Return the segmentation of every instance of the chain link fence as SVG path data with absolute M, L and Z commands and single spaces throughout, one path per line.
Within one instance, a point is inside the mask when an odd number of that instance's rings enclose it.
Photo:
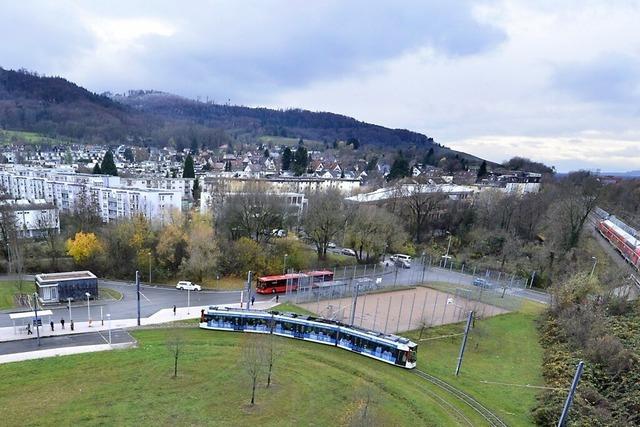
M 379 264 L 338 267 L 333 270 L 333 280 L 302 284 L 295 291 L 293 286 L 287 286 L 287 299 L 327 318 L 356 324 L 365 322 L 365 306 L 358 307 L 358 299 L 361 304 L 364 298 L 373 299 L 391 291 L 405 291 L 416 286 L 424 286 L 431 289 L 429 296 L 423 295 L 418 296 L 426 305 L 429 298 L 433 300 L 435 313 L 430 320 L 423 315 L 418 317 L 412 308 L 400 298 L 393 304 L 385 299 L 384 304 L 388 304 L 388 311 L 395 310 L 390 316 L 400 327 L 401 322 L 407 328 L 419 327 L 422 323 L 438 324 L 462 321 L 468 310 L 473 309 L 481 316 L 498 314 L 519 309 L 523 299 L 517 296 L 517 290 L 528 288 L 530 279 L 520 277 L 497 270 L 483 269 L 472 265 L 440 260 L 436 265 L 429 257 L 414 260 L 409 268 L 404 268 L 401 263 L 394 263 L 388 260 Z M 380 327 L 379 321 L 374 320 L 372 326 Z M 379 309 L 370 309 L 377 316 Z M 416 296 L 407 295 L 406 299 L 414 299 Z M 402 311 L 409 311 L 408 315 Z M 359 309 L 363 312 L 358 314 Z

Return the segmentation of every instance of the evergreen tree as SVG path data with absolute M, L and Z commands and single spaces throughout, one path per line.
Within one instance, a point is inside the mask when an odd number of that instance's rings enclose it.
M 360 144 L 359 140 L 356 138 L 355 138 L 352 137 L 347 140 L 347 145 L 352 145 L 353 149 L 356 150 L 359 148 Z
M 102 174 L 116 176 L 118 175 L 117 169 L 114 161 L 112 151 L 108 150 L 103 158 L 100 168 L 102 172 Z
M 194 201 L 199 201 L 200 199 L 201 193 L 201 189 L 199 184 L 199 180 L 197 177 L 194 181 L 194 182 L 192 190 L 192 194 Z
M 99 164 L 97 163 L 96 163 L 93 169 L 92 173 L 95 174 L 102 174 L 102 172 Z
M 487 166 L 486 161 L 483 160 L 478 170 L 477 177 L 478 182 L 480 180 L 487 175 Z
M 288 147 L 286 147 L 283 152 L 282 157 L 282 169 L 283 171 L 287 171 L 290 169 L 293 155 L 291 149 Z
M 299 146 L 294 155 L 292 169 L 295 174 L 299 176 L 306 172 L 309 162 L 307 149 L 303 146 Z
M 134 159 L 134 154 L 131 148 L 127 147 L 124 152 L 123 155 L 125 159 L 129 162 L 134 162 L 135 158 Z
M 388 177 L 387 175 L 387 180 L 390 181 L 395 179 L 399 179 L 405 177 L 410 176 L 410 171 L 409 162 L 403 157 L 401 151 L 394 161 L 392 165 Z
M 265 158 L 269 158 L 270 157 L 270 153 L 268 149 L 269 148 L 265 148 L 263 154 Z
M 423 164 L 426 165 L 435 165 L 435 153 L 433 147 L 431 147 L 423 159 Z
M 191 154 L 188 154 L 186 158 L 184 164 L 183 174 L 182 177 L 185 178 L 195 178 L 194 163 Z

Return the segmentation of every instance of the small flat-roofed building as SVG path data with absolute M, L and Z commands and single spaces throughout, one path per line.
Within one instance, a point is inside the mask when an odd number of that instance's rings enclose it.
M 89 271 L 77 271 L 71 272 L 40 274 L 35 276 L 35 282 L 40 301 L 43 303 L 54 303 L 67 301 L 69 298 L 73 300 L 79 300 L 86 299 L 86 293 L 91 294 L 90 298 L 96 298 L 98 295 L 98 281 L 96 276 Z

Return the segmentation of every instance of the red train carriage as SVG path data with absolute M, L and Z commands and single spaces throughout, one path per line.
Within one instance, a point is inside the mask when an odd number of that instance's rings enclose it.
M 637 269 L 640 269 L 640 241 L 624 230 L 609 220 L 604 220 L 599 222 L 597 226 L 598 230 L 621 254 L 625 259 Z

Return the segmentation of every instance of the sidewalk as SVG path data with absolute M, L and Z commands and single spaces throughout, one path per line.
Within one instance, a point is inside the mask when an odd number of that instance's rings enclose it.
M 91 325 L 87 322 L 74 322 L 74 331 L 71 331 L 69 322 L 65 322 L 65 329 L 62 329 L 59 322 L 54 323 L 54 331 L 51 331 L 48 321 L 43 320 L 43 324 L 40 328 L 40 337 L 49 337 L 101 331 L 107 331 L 110 329 L 124 329 L 137 327 L 137 319 L 112 319 L 110 326 L 105 313 L 104 326 L 99 319 L 92 321 Z M 176 321 L 200 318 L 201 310 L 207 310 L 209 305 L 204 306 L 184 307 L 177 307 L 175 316 L 172 308 L 162 309 L 147 318 L 141 318 L 141 326 L 161 324 Z M 15 331 L 13 326 L 0 328 L 0 343 L 10 341 L 32 339 L 36 337 L 36 329 L 32 327 L 33 335 L 28 335 L 24 326 L 16 326 Z M 252 309 L 261 310 L 266 310 L 277 305 L 273 299 L 268 301 L 256 302 Z M 232 308 L 239 308 L 240 304 L 237 303 L 233 304 L 225 304 L 220 306 Z

